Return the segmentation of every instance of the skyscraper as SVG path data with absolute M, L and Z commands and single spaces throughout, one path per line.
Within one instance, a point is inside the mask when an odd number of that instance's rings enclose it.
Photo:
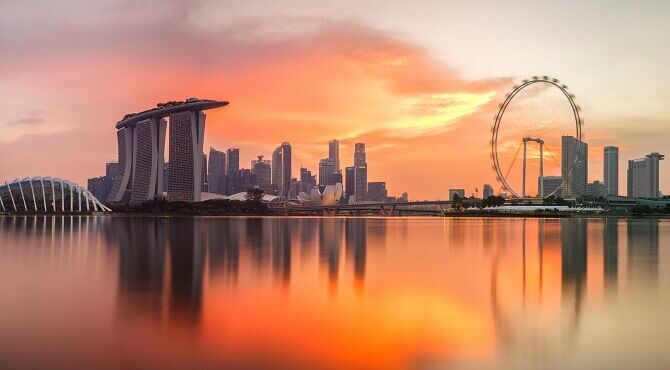
M 184 111 L 170 114 L 169 147 L 169 155 L 170 171 L 168 179 L 168 200 L 175 201 L 198 202 L 201 197 L 203 153 L 203 147 L 205 124 L 205 114 L 200 111 Z
M 538 176 L 538 189 L 542 188 L 544 190 L 540 197 L 548 197 L 551 193 L 555 196 L 561 196 L 561 192 L 559 188 L 562 182 L 562 176 L 545 176 L 541 178 Z M 540 187 L 540 181 L 543 181 L 544 183 L 543 187 Z
M 356 143 L 355 145 L 354 158 L 354 164 L 359 164 L 366 163 L 366 159 L 365 144 L 363 143 Z
M 367 179 L 367 163 L 359 163 L 354 166 L 355 187 L 354 190 L 355 196 L 355 200 L 358 202 L 367 201 L 367 188 L 368 184 Z
M 332 176 L 336 171 L 335 166 L 336 166 L 334 158 L 326 158 L 319 161 L 319 171 L 318 173 L 319 177 L 318 181 L 319 185 L 333 185 Z
M 226 164 L 226 153 L 210 147 L 208 169 L 208 190 L 210 193 L 221 194 L 225 194 Z
M 207 154 L 203 153 L 202 156 L 202 191 L 204 192 L 208 192 L 208 170 L 207 172 L 208 165 L 208 161 Z
M 604 147 L 604 183 L 606 190 L 606 195 L 618 195 L 618 181 L 619 151 L 618 147 L 610 146 Z
M 369 182 L 368 185 L 367 199 L 370 201 L 381 202 L 387 202 L 387 191 L 385 182 Z
M 315 176 L 312 175 L 311 171 L 306 168 L 300 168 L 300 191 L 310 195 L 311 190 L 316 186 L 316 181 Z
M 240 164 L 239 155 L 239 149 L 237 148 L 231 148 L 227 150 L 227 174 L 231 174 L 236 172 L 239 171 L 240 167 L 239 162 Z
M 270 160 L 264 160 L 262 155 L 259 155 L 257 160 L 253 160 L 251 163 L 251 171 L 256 177 L 256 181 L 258 186 L 262 188 L 267 185 L 269 185 L 272 183 L 271 174 L 272 169 Z
M 273 151 L 272 162 L 272 183 L 278 186 L 278 196 L 285 198 L 288 198 L 290 192 L 292 168 L 291 163 L 292 158 L 291 147 L 288 142 L 284 142 Z
M 128 114 L 116 124 L 119 158 L 113 185 L 107 200 L 111 202 L 140 203 L 162 195 L 166 187 L 169 200 L 192 201 L 199 201 L 203 182 L 203 170 L 202 145 L 204 137 L 205 117 L 203 110 L 226 106 L 227 102 L 189 98 L 184 101 L 160 103 L 156 107 L 137 113 Z M 173 171 L 165 176 L 164 152 L 167 123 L 164 118 L 170 116 L 169 157 Z
M 482 199 L 486 199 L 489 197 L 494 195 L 494 191 L 492 186 L 489 184 L 484 184 L 483 188 L 482 189 Z
M 564 186 L 563 192 L 565 196 L 582 196 L 586 195 L 586 187 L 588 176 L 588 144 L 571 136 L 562 136 L 562 144 L 561 175 L 563 179 L 567 179 Z
M 354 160 L 354 189 L 355 201 L 360 202 L 367 200 L 367 168 L 365 147 L 365 143 L 355 143 Z
M 630 160 L 628 162 L 628 167 L 627 176 L 628 180 L 627 189 L 627 194 L 629 197 L 642 198 L 656 198 L 660 197 L 659 186 L 659 161 L 664 159 L 664 155 L 655 152 L 648 154 L 645 158 Z
M 350 167 L 346 167 L 345 170 L 345 196 L 348 203 L 349 198 L 355 195 L 355 168 L 356 167 L 352 166 Z
M 340 171 L 339 149 L 339 141 L 335 139 L 334 139 L 330 141 L 329 142 L 329 153 L 328 158 L 332 159 L 334 162 L 335 166 L 335 170 L 334 172 Z

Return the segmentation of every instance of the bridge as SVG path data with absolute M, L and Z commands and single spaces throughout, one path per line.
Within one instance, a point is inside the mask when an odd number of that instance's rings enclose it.
M 321 215 L 326 216 L 349 215 L 379 215 L 388 217 L 406 215 L 442 215 L 453 205 L 454 201 L 444 200 L 428 200 L 424 201 L 398 202 L 396 203 L 376 202 L 348 204 L 324 205 L 300 205 L 286 201 L 274 202 L 269 205 L 269 208 L 278 214 L 287 215 Z M 459 204 L 471 206 L 476 206 L 481 203 L 482 199 L 466 199 L 459 200 Z

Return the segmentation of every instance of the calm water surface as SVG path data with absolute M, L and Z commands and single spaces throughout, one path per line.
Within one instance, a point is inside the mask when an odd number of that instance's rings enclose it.
M 670 222 L 653 220 L 578 219 L 305 218 L 245 218 L 41 217 L 0 217 L 0 368 L 68 369 L 85 368 L 251 369 L 256 368 L 301 369 L 512 369 L 573 368 L 670 369 Z

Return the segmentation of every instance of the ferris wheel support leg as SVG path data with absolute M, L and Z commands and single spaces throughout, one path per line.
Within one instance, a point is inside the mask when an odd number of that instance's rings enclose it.
M 523 142 L 523 154 L 522 175 L 522 198 L 526 198 L 526 151 L 527 143 L 525 139 Z
M 540 176 L 540 188 L 539 190 L 541 199 L 542 197 L 543 199 L 545 195 L 544 192 L 543 163 L 543 142 L 540 142 L 540 170 L 539 168 Z

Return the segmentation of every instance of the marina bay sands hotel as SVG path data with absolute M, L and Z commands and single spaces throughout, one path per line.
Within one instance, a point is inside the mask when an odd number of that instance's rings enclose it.
M 205 115 L 202 111 L 228 105 L 228 102 L 190 98 L 184 101 L 176 101 L 158 104 L 156 108 L 137 113 L 129 114 L 116 124 L 118 145 L 118 160 L 119 168 L 107 201 L 111 202 L 137 204 L 153 199 L 167 191 L 167 200 L 193 202 L 200 201 L 202 181 L 202 159 L 205 124 Z M 168 123 L 165 117 L 169 117 L 169 172 L 166 185 L 163 182 L 165 137 Z

